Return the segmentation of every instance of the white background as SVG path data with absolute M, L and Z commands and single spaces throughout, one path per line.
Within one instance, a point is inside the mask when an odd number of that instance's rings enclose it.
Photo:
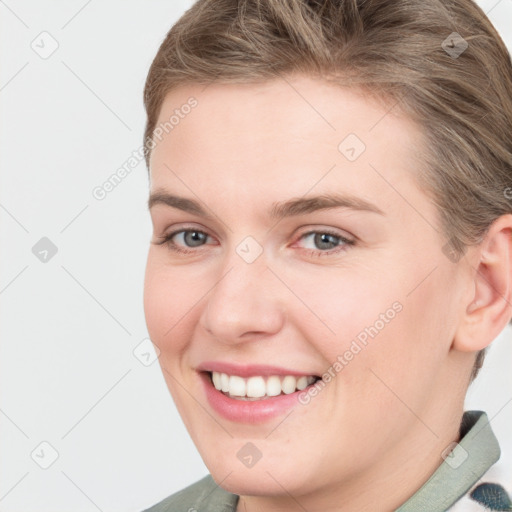
M 132 353 L 147 335 L 142 303 L 144 267 L 152 227 L 147 209 L 148 175 L 143 161 L 102 202 L 93 197 L 92 190 L 106 181 L 141 145 L 145 119 L 141 95 L 148 68 L 166 32 L 191 4 L 190 0 L 59 0 L 0 0 L 1 63 L 0 68 L 0 146 L 1 170 L 0 209 L 2 260 L 0 279 L 1 322 L 0 369 L 0 512 L 139 511 L 203 476 L 207 472 L 175 409 L 157 363 L 145 367 Z M 509 326 L 492 347 L 481 376 L 470 390 L 467 407 L 487 410 L 502 447 L 502 460 L 492 475 L 510 470 L 512 458 L 512 412 L 511 331 Z M 479 1 L 507 44 L 512 49 L 512 0 Z M 43 264 L 31 250 L 42 237 L 48 237 L 59 251 Z M 54 39 L 59 46 L 51 56 L 43 60 L 31 47 L 33 41 L 49 50 Z M 37 465 L 51 462 L 52 450 L 40 442 L 48 442 L 59 456 L 47 470 Z M 46 30 L 51 36 L 38 36 Z

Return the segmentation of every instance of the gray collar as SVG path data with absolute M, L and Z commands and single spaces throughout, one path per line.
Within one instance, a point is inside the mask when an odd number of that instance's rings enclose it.
M 486 414 L 481 411 L 468 411 L 464 414 L 461 426 L 461 440 L 448 455 L 446 455 L 443 462 L 424 485 L 406 502 L 394 512 L 445 512 L 469 490 L 500 457 L 500 450 L 498 442 L 491 428 Z

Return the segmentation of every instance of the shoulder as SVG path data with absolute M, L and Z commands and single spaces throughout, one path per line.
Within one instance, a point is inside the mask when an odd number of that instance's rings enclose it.
M 200 480 L 173 494 L 143 512 L 195 512 L 210 511 L 235 512 L 238 499 L 238 495 L 232 494 L 218 486 L 209 474 Z

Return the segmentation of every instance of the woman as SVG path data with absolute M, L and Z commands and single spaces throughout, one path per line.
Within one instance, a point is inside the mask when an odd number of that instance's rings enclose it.
M 150 511 L 433 511 L 472 507 L 511 511 L 502 487 L 481 488 L 482 478 L 499 457 L 499 446 L 483 411 L 463 411 L 465 392 L 481 366 L 485 350 L 512 318 L 512 206 L 508 191 L 512 181 L 512 66 L 507 49 L 483 12 L 470 0 L 359 1 L 355 0 L 198 0 L 172 28 L 155 56 L 146 83 L 146 155 L 151 185 L 149 205 L 154 230 L 146 268 L 144 305 L 149 335 L 160 351 L 161 369 L 180 414 L 211 475 L 154 506 Z

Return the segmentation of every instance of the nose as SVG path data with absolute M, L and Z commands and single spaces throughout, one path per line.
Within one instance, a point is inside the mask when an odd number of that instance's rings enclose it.
M 236 344 L 273 335 L 282 329 L 285 318 L 284 297 L 283 285 L 267 267 L 263 258 L 248 264 L 236 255 L 224 269 L 206 298 L 206 304 L 202 311 L 199 323 L 210 335 L 222 343 L 229 344 Z

